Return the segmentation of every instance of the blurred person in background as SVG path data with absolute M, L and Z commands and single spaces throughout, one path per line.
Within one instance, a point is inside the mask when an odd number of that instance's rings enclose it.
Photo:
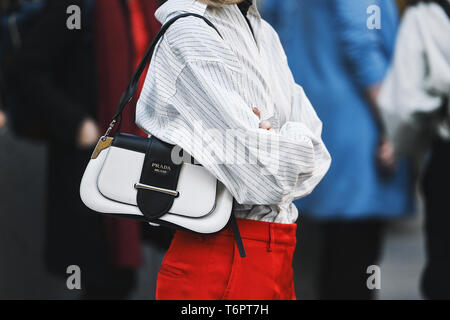
M 308 198 L 296 202 L 300 210 L 305 213 L 302 229 L 311 228 L 317 231 L 317 242 L 304 238 L 300 239 L 300 254 L 303 246 L 317 245 L 318 266 L 313 269 L 317 272 L 316 296 L 320 299 L 374 299 L 374 291 L 367 288 L 367 267 L 379 264 L 382 246 L 383 228 L 388 218 L 401 217 L 412 211 L 412 190 L 407 166 L 402 162 L 394 172 L 393 167 L 394 156 L 392 147 L 385 138 L 384 127 L 375 101 L 380 85 L 388 68 L 394 47 L 398 23 L 397 7 L 393 0 L 365 1 L 343 0 L 264 0 L 264 15 L 279 33 L 296 81 L 303 86 L 324 125 L 324 142 L 329 148 L 333 161 L 330 172 Z M 366 12 L 371 5 L 377 5 L 381 19 L 379 28 L 368 28 L 371 15 Z M 309 258 L 299 254 L 300 264 Z
M 152 0 L 48 0 L 36 22 L 24 38 L 20 49 L 15 51 L 9 69 L 7 82 L 8 94 L 14 95 L 14 103 L 11 120 L 15 133 L 23 137 L 46 142 L 48 146 L 48 167 L 47 220 L 45 258 L 46 266 L 51 273 L 66 277 L 66 267 L 75 264 L 81 267 L 83 298 L 88 299 L 106 298 L 120 299 L 128 297 L 135 285 L 136 271 L 142 263 L 140 224 L 135 222 L 107 219 L 94 213 L 84 206 L 79 196 L 79 184 L 92 150 L 99 138 L 106 121 L 114 112 L 116 104 L 153 34 L 159 29 L 159 25 L 153 17 L 158 3 Z M 70 30 L 66 24 L 69 17 L 67 7 L 77 5 L 81 10 L 81 29 Z M 138 128 L 130 126 L 128 130 L 134 133 Z
M 422 187 L 425 203 L 425 223 L 427 259 L 422 281 L 422 291 L 427 299 L 450 299 L 450 211 L 448 185 L 450 178 L 450 52 L 450 0 L 431 0 L 429 1 L 410 1 L 410 6 L 405 13 L 399 32 L 393 63 L 383 84 L 378 100 L 388 124 L 389 135 L 394 142 L 398 154 L 417 155 L 417 151 L 424 151 L 424 147 L 431 151 L 425 165 L 422 181 Z
M 116 111 L 117 104 L 133 73 L 139 64 L 156 32 L 160 29 L 161 25 L 154 16 L 156 9 L 166 1 L 152 0 L 96 0 L 95 15 L 95 36 L 96 60 L 98 91 L 98 120 L 101 128 L 106 129 Z M 160 263 L 171 241 L 172 231 L 166 228 L 152 227 L 146 223 L 125 219 L 110 218 L 105 217 L 108 241 L 114 253 L 112 257 L 114 265 L 118 267 L 136 269 L 141 265 L 146 266 L 145 276 L 147 283 L 152 282 L 151 288 L 146 288 L 146 293 L 151 291 L 150 295 L 146 294 L 145 298 L 154 299 L 156 294 L 156 278 Z M 138 95 L 136 95 L 129 106 L 122 114 L 121 128 L 123 132 L 131 134 L 148 136 L 135 125 L 135 111 Z M 145 79 L 142 77 L 139 87 L 139 91 L 141 90 Z M 142 252 L 144 242 L 146 255 Z

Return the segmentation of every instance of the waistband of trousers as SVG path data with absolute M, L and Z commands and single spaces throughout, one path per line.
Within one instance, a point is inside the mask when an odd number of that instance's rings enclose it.
M 261 241 L 273 244 L 291 245 L 296 246 L 296 236 L 297 224 L 286 224 L 274 223 L 244 219 L 237 219 L 237 221 L 242 239 L 258 241 Z M 234 236 L 231 226 L 216 235 L 220 236 Z

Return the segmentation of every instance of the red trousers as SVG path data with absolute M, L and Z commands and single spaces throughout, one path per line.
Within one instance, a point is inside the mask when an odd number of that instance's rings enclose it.
M 296 243 L 296 224 L 278 224 L 247 220 L 237 220 L 247 255 L 244 259 L 240 255 L 231 228 L 228 228 L 221 232 L 213 235 L 200 235 L 181 231 L 177 231 L 165 257 L 158 275 L 156 300 L 295 300 L 293 277 L 292 261 Z

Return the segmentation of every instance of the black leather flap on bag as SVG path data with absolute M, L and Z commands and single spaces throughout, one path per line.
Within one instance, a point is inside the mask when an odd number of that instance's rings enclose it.
M 169 211 L 173 204 L 174 200 L 178 197 L 177 186 L 182 164 L 174 164 L 172 160 L 172 151 L 174 146 L 166 143 L 153 136 L 149 138 L 141 175 L 139 183 L 135 186 L 138 191 L 137 196 L 137 203 L 140 210 L 148 219 L 158 219 Z

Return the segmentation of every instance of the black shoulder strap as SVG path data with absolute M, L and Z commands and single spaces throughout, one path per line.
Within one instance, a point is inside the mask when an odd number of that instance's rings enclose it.
M 208 19 L 201 15 L 193 13 L 185 13 L 176 16 L 165 23 L 161 28 L 151 43 L 137 69 L 133 75 L 131 80 L 128 86 L 122 96 L 117 106 L 116 112 L 106 133 L 104 137 L 107 137 L 112 130 L 119 119 L 123 111 L 128 104 L 132 99 L 136 92 L 138 87 L 139 81 L 147 65 L 151 59 L 156 46 L 162 37 L 171 25 L 179 19 L 191 16 L 196 17 L 202 19 L 211 27 L 216 30 L 220 37 L 222 36 L 216 27 Z M 119 128 L 120 130 L 120 123 Z
M 181 18 L 192 16 L 203 19 L 209 26 L 216 30 L 220 37 L 223 38 L 217 28 L 208 19 L 201 15 L 193 13 L 185 13 L 174 17 L 164 24 L 151 43 L 137 69 L 133 75 L 131 80 L 127 88 L 123 94 L 118 104 L 116 112 L 103 138 L 104 140 L 108 136 L 115 126 L 121 115 L 123 111 L 136 93 L 140 78 L 146 67 L 152 57 L 155 47 L 164 34 L 172 24 Z M 233 231 L 238 249 L 241 257 L 246 257 L 246 253 L 234 213 L 232 214 L 230 223 Z M 149 211 L 144 210 L 147 216 L 154 218 L 159 216 L 167 210 L 166 202 L 162 208 L 153 208 Z M 144 197 L 138 195 L 138 203 L 140 197 L 143 207 L 150 208 L 155 203 L 153 198 L 149 197 L 148 194 Z M 147 149 L 146 159 L 152 159 L 148 155 L 150 153 Z M 168 209 L 173 201 L 173 196 L 172 198 L 172 202 L 169 201 Z M 161 152 L 153 152 L 153 154 L 161 154 Z M 165 144 L 161 141 L 154 139 L 162 144 Z M 120 131 L 120 123 L 117 131 Z M 144 189 L 147 186 L 143 185 Z

